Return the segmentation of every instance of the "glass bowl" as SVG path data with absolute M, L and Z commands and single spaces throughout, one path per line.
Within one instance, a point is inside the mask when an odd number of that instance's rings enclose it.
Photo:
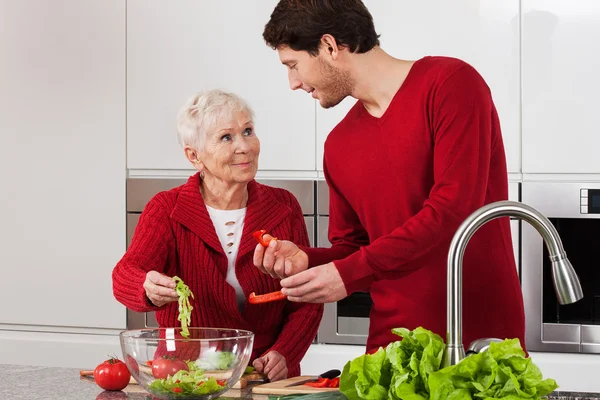
M 124 360 L 133 377 L 147 392 L 160 399 L 199 399 L 206 400 L 218 397 L 226 392 L 240 379 L 249 362 L 253 346 L 254 334 L 245 330 L 218 328 L 189 328 L 189 337 L 182 337 L 180 328 L 149 328 L 151 329 L 129 330 L 120 333 L 120 342 Z

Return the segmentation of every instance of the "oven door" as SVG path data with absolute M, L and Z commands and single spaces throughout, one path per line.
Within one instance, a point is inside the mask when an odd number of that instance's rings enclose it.
M 579 302 L 568 305 L 559 305 L 554 292 L 550 264 L 547 251 L 540 235 L 527 223 L 522 223 L 522 269 L 521 274 L 526 317 L 526 347 L 531 351 L 567 352 L 578 353 L 600 353 L 600 271 L 598 264 L 600 257 L 600 183 L 544 182 L 523 182 L 522 201 L 538 210 L 551 220 L 560 235 L 566 253 L 580 279 L 584 296 Z

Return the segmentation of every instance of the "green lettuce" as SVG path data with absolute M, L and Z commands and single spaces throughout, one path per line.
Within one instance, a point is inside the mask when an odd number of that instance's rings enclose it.
M 227 370 L 235 363 L 237 359 L 235 354 L 231 352 L 225 351 L 217 351 L 215 352 L 207 353 L 203 358 L 196 361 L 197 367 L 204 370 Z
M 445 348 L 445 344 L 440 336 L 419 326 L 413 332 L 403 328 L 393 329 L 392 332 L 402 337 L 401 341 L 392 342 L 386 347 L 387 357 L 391 364 L 393 373 L 388 398 L 392 400 L 400 399 L 413 400 L 421 400 L 428 399 L 429 385 L 429 375 L 439 369 Z
M 518 339 L 508 339 L 500 343 L 491 343 L 489 349 L 481 353 L 467 357 L 457 364 L 440 370 L 430 375 L 429 379 L 431 400 L 453 399 L 503 399 L 507 400 L 520 399 L 539 399 L 555 390 L 558 386 L 553 379 L 542 380 L 542 373 L 530 358 L 526 358 Z
M 440 336 L 420 327 L 412 331 L 403 328 L 393 329 L 393 333 L 401 336 L 403 340 L 390 343 L 385 349 L 381 348 L 375 353 L 363 355 L 347 363 L 342 373 L 340 381 L 340 390 L 351 400 L 363 399 L 368 400 L 397 399 L 420 400 L 428 398 L 428 377 L 430 373 L 439 369 L 444 348 L 444 343 Z
M 169 375 L 166 379 L 155 379 L 149 386 L 150 392 L 161 395 L 168 394 L 171 396 L 180 396 L 199 395 L 219 392 L 224 390 L 223 386 L 219 384 L 215 378 L 205 376 L 203 371 L 197 369 L 193 371 L 180 370 L 172 376 Z
M 468 356 L 456 365 L 440 369 L 445 346 L 441 337 L 423 328 L 419 327 L 412 331 L 403 328 L 393 329 L 392 332 L 402 337 L 402 340 L 390 343 L 385 349 L 381 347 L 375 354 L 366 354 L 348 362 L 344 367 L 340 380 L 340 391 L 350 400 L 455 400 L 502 399 L 507 400 L 530 399 L 537 400 L 549 394 L 558 387 L 553 379 L 543 380 L 541 372 L 531 359 L 526 357 L 518 339 L 508 339 L 500 343 L 491 343 L 489 349 L 481 353 Z

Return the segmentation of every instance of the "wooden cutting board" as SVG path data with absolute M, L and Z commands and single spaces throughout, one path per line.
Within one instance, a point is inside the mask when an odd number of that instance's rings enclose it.
M 306 379 L 315 378 L 312 376 L 297 376 L 299 377 L 290 378 L 274 382 L 258 385 L 252 388 L 252 392 L 258 394 L 271 394 L 282 395 L 299 393 L 300 394 L 310 394 L 322 392 L 336 392 L 340 390 L 337 388 L 318 388 L 305 385 L 289 386 L 290 385 Z

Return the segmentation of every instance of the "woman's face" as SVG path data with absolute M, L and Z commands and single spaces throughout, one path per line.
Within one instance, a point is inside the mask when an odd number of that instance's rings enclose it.
M 198 152 L 200 164 L 198 169 L 204 172 L 204 180 L 215 178 L 226 183 L 246 183 L 254 179 L 258 168 L 258 159 L 260 151 L 260 143 L 254 131 L 253 121 L 246 111 L 234 111 L 230 120 L 220 121 L 206 135 L 204 148 Z

